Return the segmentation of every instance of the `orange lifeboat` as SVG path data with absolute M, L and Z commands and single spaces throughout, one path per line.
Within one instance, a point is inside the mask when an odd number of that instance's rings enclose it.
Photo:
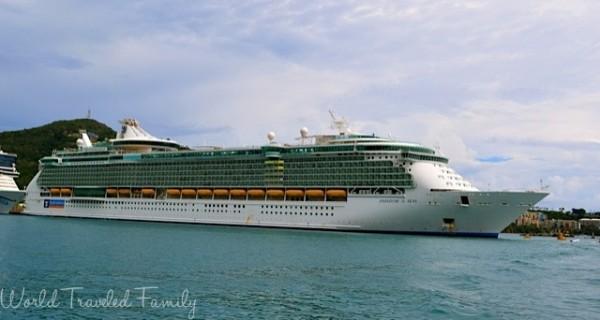
M 60 188 L 51 188 L 50 190 L 51 196 L 56 197 L 60 196 Z
M 106 191 L 107 197 L 111 197 L 112 198 L 117 197 L 118 191 L 116 188 L 107 188 Z
M 127 198 L 131 197 L 131 191 L 130 189 L 122 188 L 123 189 L 118 189 L 118 194 L 120 198 Z
M 150 188 L 145 188 L 141 190 L 141 194 L 143 198 L 154 198 L 155 196 L 155 190 Z
M 327 190 L 326 195 L 327 193 L 327 200 L 332 201 L 346 201 L 347 197 L 347 193 L 346 190 L 338 189 L 329 189 L 331 190 Z
M 166 193 L 168 198 L 180 198 L 181 194 L 181 190 L 179 189 L 167 189 Z
M 268 199 L 271 200 L 283 200 L 285 194 L 283 190 L 279 189 L 268 189 L 266 193 Z
M 310 189 L 306 191 L 306 194 L 307 200 L 317 201 L 321 201 L 325 199 L 324 198 L 325 194 L 323 190 L 319 189 Z
M 286 192 L 286 199 L 291 200 L 303 200 L 304 196 L 304 191 L 299 189 L 288 189 Z
M 191 199 L 196 198 L 197 193 L 195 189 L 183 189 L 181 192 L 182 198 Z
M 208 199 L 212 198 L 213 192 L 211 189 L 197 189 L 197 193 L 198 197 L 204 199 Z
M 60 191 L 62 197 L 70 197 L 72 194 L 72 189 L 68 188 L 61 188 Z
M 245 189 L 232 189 L 230 192 L 231 197 L 237 199 L 245 199 L 247 193 Z
M 229 194 L 229 190 L 227 189 L 214 189 L 213 193 L 215 198 L 224 199 L 228 198 Z
M 265 196 L 265 190 L 261 189 L 251 189 L 247 192 L 249 200 L 250 199 L 257 200 L 264 200 Z

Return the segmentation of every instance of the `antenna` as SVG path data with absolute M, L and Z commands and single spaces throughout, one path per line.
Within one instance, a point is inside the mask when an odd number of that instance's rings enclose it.
M 548 190 L 550 186 L 548 185 L 544 185 L 543 179 L 540 179 L 540 190 L 543 191 Z
M 336 119 L 335 115 L 331 109 L 330 108 L 329 113 L 333 121 L 336 121 Z
M 336 117 L 332 110 L 329 110 L 330 115 L 332 119 L 331 129 L 336 129 L 340 135 L 344 135 L 348 133 L 351 133 L 348 123 L 345 118 L 342 117 L 341 119 L 336 118 Z
M 86 117 L 88 118 L 86 119 L 91 119 L 91 109 L 88 108 Z
M 443 156 L 442 152 L 441 151 L 441 146 L 438 140 L 434 145 L 434 149 L 438 155 L 442 155 Z

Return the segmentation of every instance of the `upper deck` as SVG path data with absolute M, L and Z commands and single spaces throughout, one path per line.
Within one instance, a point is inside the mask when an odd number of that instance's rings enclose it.
M 220 148 L 216 147 L 200 150 L 186 149 L 166 151 L 159 151 L 155 150 L 143 152 L 136 152 L 121 149 L 118 144 L 114 145 L 101 144 L 90 148 L 75 150 L 68 150 L 56 152 L 51 156 L 45 157 L 41 160 L 41 164 L 75 164 L 85 162 L 113 162 L 143 160 L 170 160 L 197 158 L 202 159 L 220 159 L 224 161 L 234 158 L 261 157 L 280 158 L 297 157 L 302 156 L 357 153 L 372 154 L 391 154 L 400 155 L 403 159 L 419 161 L 418 160 L 448 163 L 448 159 L 437 154 L 435 150 L 413 143 L 402 142 L 370 136 L 368 138 L 362 137 L 352 137 L 332 140 L 324 144 L 285 145 L 273 144 L 261 146 L 241 148 Z
M 168 141 L 148 136 L 135 139 L 135 145 L 120 142 L 133 140 L 119 138 L 93 145 L 83 141 L 78 149 L 58 152 L 41 160 L 42 173 L 38 182 L 44 186 L 72 186 L 115 187 L 127 186 L 186 187 L 384 187 L 405 188 L 414 187 L 410 166 L 417 161 L 447 163 L 448 159 L 437 154 L 435 150 L 417 144 L 402 142 L 370 135 L 361 135 L 341 132 L 337 135 L 322 135 L 308 136 L 303 128 L 300 145 L 280 144 L 274 140 L 274 134 L 269 133 L 269 143 L 262 146 L 238 148 L 223 148 L 213 147 L 194 150 L 180 146 L 155 148 L 155 143 Z M 144 140 L 151 143 L 143 145 Z
M 0 150 L 0 173 L 4 174 L 13 175 L 15 176 L 19 174 L 16 169 L 15 163 L 16 164 L 17 155 L 10 153 L 5 153 L 4 151 Z

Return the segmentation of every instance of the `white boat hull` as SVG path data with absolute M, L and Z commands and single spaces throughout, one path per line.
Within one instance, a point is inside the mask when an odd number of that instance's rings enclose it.
M 0 214 L 7 214 L 16 204 L 24 199 L 25 195 L 25 191 L 15 190 L 0 190 Z
M 46 197 L 41 196 L 34 179 L 27 191 L 25 214 L 51 216 L 131 220 L 268 227 L 370 232 L 430 234 L 488 237 L 497 237 L 500 232 L 520 215 L 545 197 L 547 193 L 523 192 L 498 192 L 456 191 L 436 192 L 410 191 L 402 195 L 350 195 L 345 202 L 325 201 L 273 201 L 239 200 L 171 199 Z M 469 205 L 461 205 L 460 196 L 469 197 Z

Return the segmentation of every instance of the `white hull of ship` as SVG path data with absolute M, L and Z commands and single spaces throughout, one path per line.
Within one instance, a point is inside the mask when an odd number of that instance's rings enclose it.
M 35 186 L 28 189 L 25 213 L 32 215 L 89 218 L 169 222 L 227 225 L 369 232 L 431 234 L 488 237 L 497 237 L 500 232 L 526 210 L 545 197 L 546 193 L 522 192 L 484 192 L 462 191 L 433 192 L 411 191 L 403 195 L 350 195 L 346 201 L 274 201 L 240 200 L 172 199 L 115 198 L 42 197 Z M 461 196 L 468 196 L 470 205 L 461 205 Z
M 0 190 L 0 214 L 5 214 L 9 213 L 11 209 L 15 207 L 18 202 L 22 201 L 25 196 L 25 192 L 18 190 Z

